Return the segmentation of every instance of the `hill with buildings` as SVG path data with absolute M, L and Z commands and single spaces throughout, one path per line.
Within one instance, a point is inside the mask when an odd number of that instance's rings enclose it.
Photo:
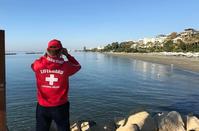
M 167 35 L 162 34 L 157 36 L 153 38 L 146 38 L 140 39 L 136 41 L 129 41 L 119 42 L 114 42 L 106 45 L 106 46 L 97 48 L 87 49 L 84 46 L 84 51 L 109 52 L 139 52 L 143 53 L 154 52 L 164 52 L 162 51 L 171 52 L 199 52 L 199 31 L 196 30 L 192 28 L 187 28 L 189 29 L 184 29 L 184 31 L 182 32 L 173 32 Z

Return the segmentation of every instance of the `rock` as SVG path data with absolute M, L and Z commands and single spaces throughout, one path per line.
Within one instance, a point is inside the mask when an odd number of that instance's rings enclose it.
M 137 126 L 139 125 L 133 124 L 130 125 L 122 126 L 117 129 L 116 131 L 140 131 L 139 127 Z
M 197 117 L 193 116 L 187 116 L 187 121 L 186 128 L 187 126 L 187 131 L 199 131 L 199 119 Z
M 81 130 L 84 131 L 88 130 L 90 128 L 89 123 L 90 122 L 85 122 L 81 123 Z
M 76 124 L 78 123 L 75 123 L 71 126 L 70 127 L 71 131 L 80 131 L 80 129 L 78 125 Z
M 140 129 L 140 131 L 151 131 L 155 131 L 156 129 L 154 121 L 151 117 L 149 113 L 145 111 L 141 111 L 143 112 L 139 112 L 128 117 L 128 119 L 125 124 L 123 122 L 125 121 L 120 121 L 119 124 L 124 124 L 120 126 L 117 130 L 118 131 L 122 131 L 122 128 L 125 131 L 128 129 L 130 130 L 130 129 L 132 130 L 139 131 L 138 129 Z M 138 128 L 135 128 L 135 126 L 136 124 Z
M 119 127 L 124 125 L 125 123 L 125 119 L 121 120 L 117 122 L 116 123 L 117 127 L 118 125 Z
M 95 127 L 96 127 L 96 123 L 93 121 L 79 121 L 75 123 L 70 127 L 71 129 L 71 131 L 91 131 L 96 130 Z
M 158 125 L 159 131 L 185 131 L 184 127 L 184 123 L 181 116 L 178 112 L 174 111 L 172 111 L 167 114 L 168 115 L 163 114 L 163 116 L 164 117 L 160 116 L 161 118 L 159 122 L 158 121 Z
M 167 116 L 168 112 L 159 112 L 161 113 L 157 113 L 153 118 L 155 122 L 156 127 L 159 127 L 160 123 L 163 118 Z

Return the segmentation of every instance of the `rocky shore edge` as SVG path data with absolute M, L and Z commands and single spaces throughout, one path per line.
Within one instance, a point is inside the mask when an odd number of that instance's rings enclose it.
M 128 117 L 121 120 L 115 122 L 111 125 L 104 125 L 103 127 L 99 127 L 97 123 L 94 121 L 79 121 L 71 125 L 71 131 L 199 131 L 199 120 L 197 116 L 191 115 L 182 116 L 179 112 L 175 111 L 158 113 L 153 116 L 149 113 L 146 111 L 141 111 L 128 116 Z M 51 131 L 57 131 L 56 129 L 56 125 L 52 123 Z

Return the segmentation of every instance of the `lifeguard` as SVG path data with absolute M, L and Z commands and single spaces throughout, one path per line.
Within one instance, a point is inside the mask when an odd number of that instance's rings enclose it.
M 38 102 L 36 112 L 36 130 L 39 131 L 49 131 L 50 125 L 52 120 L 54 120 L 57 125 L 59 131 L 70 131 L 69 114 L 69 103 L 68 99 L 69 81 L 69 77 L 79 71 L 81 67 L 78 61 L 68 53 L 67 49 L 62 47 L 62 45 L 60 41 L 55 39 L 51 40 L 48 44 L 47 52 L 45 55 L 41 57 L 32 64 L 31 67 L 35 73 L 37 86 L 37 96 Z M 62 54 L 65 55 L 68 60 L 69 61 L 64 61 L 63 57 L 62 59 Z

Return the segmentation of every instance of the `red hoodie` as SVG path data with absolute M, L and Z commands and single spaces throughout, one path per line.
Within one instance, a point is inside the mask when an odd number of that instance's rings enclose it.
M 43 106 L 48 107 L 58 106 L 64 104 L 68 101 L 69 79 L 69 75 L 70 76 L 74 74 L 78 71 L 79 71 L 81 67 L 79 63 L 75 59 L 75 58 L 70 55 L 67 56 L 68 60 L 69 61 L 64 61 L 64 59 L 62 58 L 56 58 L 48 56 L 43 56 L 32 64 L 31 67 L 35 73 L 37 84 L 37 97 L 39 104 Z

